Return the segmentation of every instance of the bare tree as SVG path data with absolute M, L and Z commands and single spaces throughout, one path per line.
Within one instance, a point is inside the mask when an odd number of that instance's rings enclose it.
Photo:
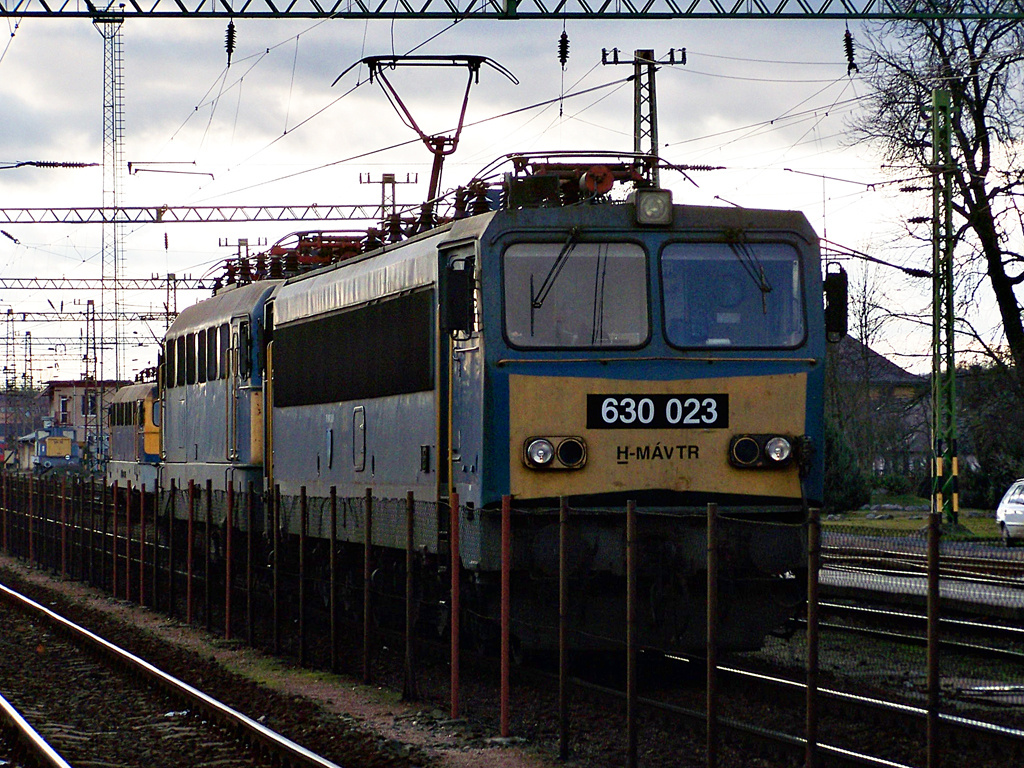
M 979 285 L 986 280 L 994 294 L 1017 385 L 1024 390 L 1024 325 L 1014 287 L 1024 280 L 1024 256 L 1019 248 L 1024 222 L 1021 208 L 1024 180 L 1019 151 L 1024 128 L 1024 67 L 1024 22 L 1017 20 L 980 20 L 937 18 L 883 23 L 870 28 L 860 47 L 869 53 L 861 72 L 872 90 L 866 111 L 851 126 L 856 141 L 872 143 L 882 149 L 886 160 L 905 174 L 908 166 L 928 173 L 931 160 L 930 113 L 932 91 L 939 88 L 951 92 L 953 156 L 955 160 L 953 205 L 957 221 L 954 233 L 961 295 L 973 298 Z M 962 0 L 916 0 L 912 8 L 918 14 L 953 12 L 963 6 Z

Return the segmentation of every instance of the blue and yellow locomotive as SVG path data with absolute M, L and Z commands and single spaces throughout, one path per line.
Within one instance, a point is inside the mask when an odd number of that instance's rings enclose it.
M 825 324 L 818 239 L 802 213 L 673 205 L 670 192 L 647 186 L 637 158 L 613 164 L 518 157 L 500 185 L 501 204 L 479 191 L 478 211 L 367 253 L 290 279 L 226 289 L 177 321 L 168 332 L 165 366 L 165 479 L 238 477 L 260 465 L 262 486 L 280 491 L 280 529 L 297 535 L 296 499 L 303 490 L 311 499 L 364 497 L 401 500 L 410 490 L 422 505 L 414 530 L 420 556 L 437 567 L 446 560 L 449 494 L 459 492 L 460 555 L 471 613 L 485 620 L 496 617 L 502 496 L 513 496 L 513 631 L 521 648 L 551 647 L 557 622 L 558 504 L 565 497 L 572 509 L 570 556 L 574 629 L 582 646 L 616 647 L 624 635 L 625 504 L 632 499 L 639 509 L 641 643 L 665 651 L 703 648 L 707 503 L 716 502 L 723 518 L 721 647 L 754 649 L 803 602 L 806 510 L 822 503 Z M 222 387 L 190 372 L 188 359 L 212 359 L 192 315 L 221 328 L 232 316 L 249 326 L 217 334 L 226 401 L 202 402 Z M 373 544 L 398 551 L 405 547 L 404 519 L 374 520 Z M 363 540 L 355 505 L 337 536 L 354 546 Z M 628 199 L 609 199 L 610 178 L 635 182 Z M 309 535 L 327 537 L 328 521 L 314 510 Z

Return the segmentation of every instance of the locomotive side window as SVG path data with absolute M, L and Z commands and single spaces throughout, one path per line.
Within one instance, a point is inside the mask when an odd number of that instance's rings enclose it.
M 230 330 L 230 326 L 227 322 L 220 326 L 220 337 L 219 348 L 220 356 L 219 365 L 220 377 L 226 379 L 229 375 Z
M 238 348 L 237 352 L 238 366 L 238 373 L 241 378 L 248 378 L 250 371 L 250 327 L 248 321 L 242 321 L 238 327 Z
M 218 327 L 212 327 L 206 332 L 207 342 L 206 372 L 208 381 L 214 381 L 218 379 Z
M 642 247 L 629 243 L 579 243 L 571 236 L 567 242 L 513 244 L 504 253 L 505 334 L 512 346 L 527 348 L 593 348 L 606 347 L 635 348 L 645 345 L 649 336 L 647 261 Z
M 176 348 L 176 374 L 175 378 L 177 386 L 183 386 L 186 382 L 186 355 L 185 350 L 186 340 L 185 336 L 180 336 L 175 340 Z
M 743 348 L 793 348 L 802 344 L 805 338 L 804 307 L 799 253 L 791 245 L 782 243 L 674 243 L 665 247 L 661 257 L 662 296 L 666 339 L 674 346 L 690 348 L 732 347 Z
M 197 353 L 196 357 L 197 365 L 197 379 L 198 383 L 205 383 L 207 380 L 207 332 L 205 329 L 198 332 L 197 337 Z
M 279 407 L 348 401 L 433 390 L 432 331 L 434 326 L 433 291 L 419 291 L 339 313 L 276 327 L 274 331 L 274 406 Z
M 165 345 L 165 355 L 164 374 L 166 379 L 165 386 L 169 389 L 175 387 L 177 383 L 175 379 L 176 370 L 175 365 L 175 340 L 169 338 Z
M 190 385 L 196 384 L 196 356 L 195 333 L 190 333 L 185 335 L 185 382 Z

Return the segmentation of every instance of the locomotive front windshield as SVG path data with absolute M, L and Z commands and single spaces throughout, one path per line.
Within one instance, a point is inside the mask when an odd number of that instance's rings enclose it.
M 660 257 L 666 338 L 674 346 L 688 348 L 730 347 L 749 348 L 794 348 L 806 339 L 799 253 L 795 248 L 786 243 L 674 243 L 665 247 Z
M 564 243 L 522 243 L 511 245 L 504 254 L 505 334 L 511 345 L 522 348 L 594 348 L 605 347 L 636 348 L 646 343 L 649 335 L 647 260 L 643 248 L 633 243 L 583 243 L 571 237 Z

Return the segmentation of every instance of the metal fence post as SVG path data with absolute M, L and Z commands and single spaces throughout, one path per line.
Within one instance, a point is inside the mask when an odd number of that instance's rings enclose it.
M 626 662 L 627 738 L 627 768 L 637 768 L 638 740 L 636 719 L 637 711 L 637 568 L 636 505 L 634 500 L 628 500 L 626 512 Z
M 195 508 L 195 486 L 194 479 L 189 478 L 188 487 L 187 545 L 186 582 L 186 622 L 192 625 L 194 616 L 194 530 Z
M 60 548 L 61 576 L 62 580 L 66 579 L 68 574 L 67 563 L 68 558 L 67 541 L 67 475 L 61 477 L 60 494 Z
M 225 603 L 224 634 L 225 640 L 232 640 L 232 593 L 233 571 L 233 534 L 235 497 L 233 479 L 227 485 L 225 540 L 225 578 L 224 599 Z
M 175 601 L 176 597 L 175 582 L 175 548 L 174 544 L 175 536 L 176 499 L 177 489 L 176 480 L 172 479 L 170 485 L 169 506 L 167 510 L 168 540 L 168 560 L 167 564 L 168 576 L 168 616 L 173 617 L 175 613 Z M 159 485 L 157 498 L 159 499 Z
M 280 540 L 279 529 L 280 525 L 281 503 L 280 485 L 275 483 L 272 494 L 273 523 L 271 527 L 272 559 L 272 615 L 273 619 L 272 638 L 272 647 L 274 654 L 280 654 Z
M 414 492 L 408 491 L 406 499 L 406 543 L 405 614 L 405 654 L 404 665 L 405 669 L 403 695 L 404 700 L 412 701 L 417 700 L 418 696 L 414 664 L 414 643 L 415 625 L 414 598 L 414 582 L 413 578 L 414 558 L 415 508 Z
M 35 511 L 34 513 L 35 501 L 35 477 L 29 477 L 29 492 L 28 497 L 29 501 L 28 508 L 28 557 L 30 564 L 34 564 L 35 560 L 35 549 L 34 524 Z
M 330 614 L 330 668 L 333 673 L 338 673 L 337 625 L 337 486 L 331 486 L 330 491 L 330 550 L 329 554 L 330 588 L 329 610 Z
M 711 502 L 707 508 L 707 617 L 706 640 L 707 675 L 706 694 L 707 699 L 706 716 L 707 738 L 706 747 L 707 768 L 716 768 L 718 757 L 718 692 L 717 688 L 718 604 L 718 513 L 717 504 Z
M 207 633 L 212 631 L 211 598 L 212 580 L 211 576 L 212 562 L 213 508 L 212 510 L 213 496 L 212 479 L 207 479 L 205 487 L 205 514 L 204 537 L 204 572 L 203 576 L 204 594 L 204 622 Z
M 272 648 L 275 654 L 281 653 L 281 538 L 280 534 L 281 522 L 281 485 L 274 483 L 271 504 L 273 511 L 273 523 L 270 527 L 271 559 L 273 566 L 272 598 L 273 608 L 272 612 L 273 616 Z
M 145 605 L 145 559 L 146 525 L 145 485 L 143 482 L 139 487 L 139 569 L 138 573 L 139 589 L 139 605 Z
M 299 652 L 299 666 L 306 666 L 307 661 L 306 646 L 306 605 L 307 595 L 306 554 L 308 519 L 308 503 L 306 486 L 300 486 L 300 517 L 299 540 L 298 608 L 299 612 L 298 634 Z
M 507 738 L 510 734 L 509 713 L 510 685 L 510 640 L 511 540 L 511 496 L 506 495 L 502 497 L 501 518 L 501 596 L 500 609 L 501 613 L 500 658 L 500 735 Z
M 131 577 L 132 569 L 131 559 L 132 507 L 132 492 L 133 488 L 130 479 L 126 484 L 125 499 L 126 497 L 125 512 L 125 583 L 125 599 L 131 601 L 131 589 L 132 581 Z
M 942 493 L 940 492 L 929 516 L 927 547 L 927 739 L 927 768 L 938 768 L 941 762 L 939 738 L 940 681 L 940 637 L 939 628 L 941 605 L 939 570 L 940 566 L 940 547 L 942 512 Z
M 111 593 L 116 600 L 118 594 L 118 538 L 119 534 L 118 511 L 118 503 L 119 487 L 116 480 L 112 487 L 112 580 Z
M 10 477 L 9 473 L 5 470 L 2 475 L 2 520 L 0 520 L 0 524 L 2 524 L 2 547 L 5 554 L 10 555 L 9 536 L 9 527 L 10 523 L 8 502 Z
M 246 506 L 246 524 L 247 528 L 246 537 L 246 619 L 247 643 L 251 647 L 254 641 L 253 614 L 253 604 L 254 580 L 253 565 L 254 559 L 253 555 L 254 539 L 254 483 L 250 480 L 247 487 Z
M 364 551 L 363 574 L 363 644 L 362 677 L 364 683 L 369 683 L 371 678 L 370 673 L 371 610 L 371 591 L 370 586 L 372 570 L 372 527 L 373 507 L 372 488 L 366 488 L 364 507 Z
M 450 495 L 449 508 L 450 576 L 451 580 L 450 595 L 450 712 L 452 719 L 459 718 L 460 680 L 460 662 L 461 656 L 460 639 L 461 629 L 460 622 L 461 600 L 460 583 L 461 577 L 460 534 L 459 525 L 460 519 L 459 496 L 456 491 Z
M 559 520 L 559 620 L 558 635 L 559 657 L 559 758 L 564 761 L 568 759 L 569 751 L 569 707 L 568 684 L 568 601 L 569 591 L 568 552 L 568 520 L 569 512 L 567 499 L 563 495 L 560 499 Z
M 818 761 L 818 718 L 819 640 L 819 581 L 821 548 L 820 547 L 820 509 L 809 509 L 808 515 L 807 625 L 806 650 L 806 743 L 805 764 L 806 768 L 816 768 Z

